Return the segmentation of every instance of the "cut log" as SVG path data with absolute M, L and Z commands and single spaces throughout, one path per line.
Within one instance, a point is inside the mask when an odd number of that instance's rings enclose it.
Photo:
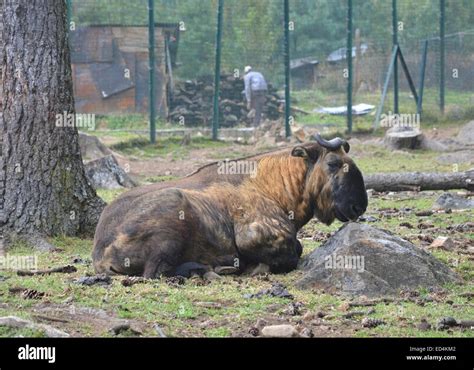
M 205 125 L 212 120 L 212 100 L 214 92 L 213 79 L 208 76 L 204 76 L 194 80 L 190 80 L 182 82 L 178 82 L 175 89 L 170 107 L 170 112 L 168 118 L 171 122 L 183 124 L 187 127 L 191 127 L 201 125 Z M 219 106 L 219 119 L 223 127 L 233 127 L 239 123 L 250 124 L 253 118 L 248 115 L 248 111 L 242 93 L 244 89 L 244 81 L 240 78 L 236 78 L 232 75 L 222 74 L 221 79 Z M 265 97 L 266 101 L 263 110 L 264 117 L 274 121 L 282 116 L 281 102 L 276 89 L 270 83 Z
M 379 192 L 386 191 L 405 191 L 438 190 L 461 189 L 466 189 L 470 191 L 474 191 L 474 170 L 470 170 L 465 172 L 445 173 L 422 173 L 418 172 L 404 173 L 382 173 L 367 175 L 364 178 L 366 189 L 372 189 Z

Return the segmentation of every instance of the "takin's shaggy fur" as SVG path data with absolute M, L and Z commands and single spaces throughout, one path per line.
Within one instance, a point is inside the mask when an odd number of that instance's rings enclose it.
M 295 268 L 303 249 L 296 237 L 297 231 L 314 216 L 328 225 L 336 218 L 345 221 L 356 218 L 366 210 L 367 197 L 361 173 L 342 147 L 328 149 L 317 143 L 308 143 L 296 147 L 243 159 L 256 162 L 256 177 L 248 174 L 219 174 L 216 164 L 212 164 L 181 180 L 134 189 L 121 196 L 104 210 L 96 230 L 93 255 L 94 267 L 98 273 L 114 273 L 132 275 L 142 275 L 149 278 L 175 274 L 179 266 L 191 262 L 211 267 L 222 265 L 234 265 L 242 269 L 246 266 L 262 263 L 270 266 L 271 272 L 286 272 Z

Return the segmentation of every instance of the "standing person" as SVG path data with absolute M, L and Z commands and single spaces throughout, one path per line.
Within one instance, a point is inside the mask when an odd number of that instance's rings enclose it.
M 265 97 L 267 90 L 267 84 L 262 74 L 258 72 L 252 70 L 252 66 L 246 66 L 244 70 L 245 74 L 244 78 L 245 88 L 245 95 L 247 102 L 247 109 L 251 110 L 251 109 L 255 110 L 254 122 L 254 126 L 258 126 L 260 122 L 262 112 L 265 101 Z

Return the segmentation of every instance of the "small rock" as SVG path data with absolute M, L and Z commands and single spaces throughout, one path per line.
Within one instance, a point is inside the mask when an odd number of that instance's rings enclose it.
M 114 334 L 114 335 L 118 335 L 124 331 L 129 330 L 130 328 L 130 324 L 128 323 L 121 323 L 114 326 L 110 329 L 110 332 Z
M 208 281 L 212 281 L 222 279 L 222 276 L 213 271 L 207 271 L 203 276 L 204 279 Z
M 311 321 L 315 319 L 316 317 L 316 315 L 312 312 L 309 311 L 305 313 L 302 318 L 303 321 Z
M 452 317 L 444 317 L 440 319 L 437 324 L 437 329 L 440 330 L 445 330 L 447 329 L 458 325 L 457 320 Z
M 235 274 L 239 271 L 236 267 L 230 266 L 218 266 L 214 268 L 214 272 L 220 275 L 226 275 Z
M 252 271 L 250 274 L 250 276 L 264 275 L 270 272 L 270 268 L 268 265 L 261 263 L 259 263 Z
M 344 312 L 345 312 L 349 311 L 350 307 L 351 307 L 349 303 L 347 302 L 346 302 L 342 303 L 342 304 L 338 306 L 338 310 Z
M 299 333 L 299 337 L 306 338 L 313 338 L 314 336 L 314 334 L 310 328 L 307 328 L 305 327 L 301 329 Z
M 431 249 L 442 249 L 448 251 L 449 251 L 453 250 L 455 246 L 454 242 L 451 238 L 442 236 L 438 236 L 429 246 L 428 248 Z
M 174 276 L 170 277 L 167 277 L 165 281 L 168 285 L 176 287 L 185 284 L 186 280 L 183 276 Z
M 253 336 L 253 337 L 257 337 L 260 333 L 259 329 L 255 327 L 251 327 L 249 330 L 249 334 Z
M 401 227 L 405 227 L 411 229 L 415 228 L 414 227 L 411 223 L 407 222 L 403 222 L 399 224 Z
M 303 308 L 304 304 L 301 302 L 291 302 L 285 311 L 285 313 L 291 316 L 297 316 L 301 315 L 301 309 Z
M 286 338 L 297 337 L 300 335 L 299 334 L 295 327 L 291 325 L 287 324 L 283 324 L 281 325 L 277 325 L 267 326 L 263 328 L 261 332 L 264 337 L 279 337 Z
M 78 256 L 76 256 L 72 258 L 71 263 L 74 264 L 90 264 L 90 260 L 86 260 Z
M 429 216 L 433 215 L 433 211 L 429 210 L 425 210 L 421 211 L 415 212 L 415 215 L 420 217 L 425 216 Z
M 153 327 L 156 332 L 158 336 L 158 337 L 165 338 L 166 338 L 166 336 L 164 332 L 161 327 L 157 324 L 155 323 L 153 326 Z
M 379 220 L 375 217 L 368 215 L 364 215 L 359 217 L 359 221 L 364 222 L 375 222 Z
M 426 222 L 421 222 L 417 225 L 418 229 L 429 229 L 434 227 L 434 224 L 429 220 L 424 221 Z
M 246 298 L 260 298 L 265 295 L 267 295 L 273 297 L 292 299 L 294 298 L 287 290 L 285 286 L 280 283 L 274 283 L 271 288 L 262 290 L 257 293 L 253 294 L 247 294 L 243 296 Z
M 420 322 L 417 326 L 417 330 L 418 329 L 421 331 L 426 331 L 431 329 L 431 324 L 429 324 L 425 318 L 422 318 Z
M 70 296 L 65 299 L 63 301 L 64 304 L 69 304 L 73 302 L 74 301 L 74 297 L 72 296 Z
M 74 283 L 81 285 L 91 286 L 94 285 L 108 285 L 112 283 L 112 281 L 111 277 L 104 274 L 98 274 L 100 275 L 92 276 L 85 276 L 74 280 Z
M 139 276 L 129 276 L 125 278 L 121 281 L 121 283 L 122 285 L 127 287 L 131 286 L 135 284 L 142 283 L 144 283 L 148 280 L 144 278 Z
M 222 308 L 222 305 L 220 303 L 216 302 L 194 302 L 195 305 L 199 307 L 202 307 L 212 309 L 218 309 Z
M 380 325 L 384 325 L 385 323 L 383 320 L 365 317 L 365 318 L 362 319 L 362 326 L 368 328 L 374 328 Z
M 267 322 L 264 319 L 258 318 L 255 327 L 257 327 L 260 331 L 263 327 L 267 326 Z
M 474 200 L 470 199 L 466 199 L 465 197 L 452 193 L 448 193 L 446 192 L 441 195 L 436 201 L 434 207 L 440 209 L 470 209 L 474 208 Z

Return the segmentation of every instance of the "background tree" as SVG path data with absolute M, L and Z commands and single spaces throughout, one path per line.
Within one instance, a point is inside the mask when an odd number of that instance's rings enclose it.
M 1 225 L 4 232 L 30 236 L 63 234 L 67 235 L 92 234 L 104 204 L 90 185 L 85 175 L 78 142 L 78 133 L 76 127 L 56 127 L 57 114 L 74 113 L 74 103 L 66 18 L 66 1 L 47 0 L 43 1 L 5 0 L 3 7 L 3 47 L 2 57 L 3 97 L 2 102 L 4 126 L 1 165 L 5 178 L 2 194 L 3 205 Z

